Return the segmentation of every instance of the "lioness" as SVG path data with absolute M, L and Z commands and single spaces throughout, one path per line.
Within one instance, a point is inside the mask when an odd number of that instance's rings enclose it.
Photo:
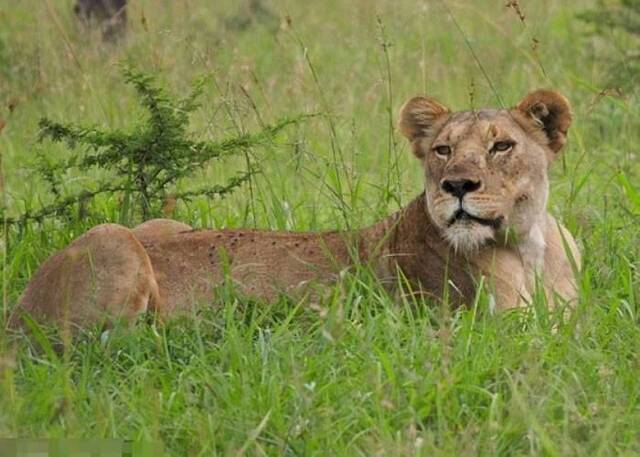
M 424 170 L 426 189 L 406 207 L 378 223 L 358 231 L 297 233 L 253 230 L 197 230 L 176 221 L 156 219 L 132 229 L 113 224 L 98 225 L 46 261 L 33 276 L 22 297 L 12 322 L 23 310 L 38 318 L 87 325 L 118 316 L 132 318 L 150 309 L 170 315 L 212 300 L 216 286 L 229 277 L 243 294 L 272 301 L 280 292 L 291 293 L 311 283 L 326 283 L 336 280 L 342 270 L 359 262 L 366 262 L 384 283 L 397 284 L 398 273 L 418 292 L 440 300 L 447 286 L 449 300 L 456 305 L 472 302 L 479 278 L 483 275 L 498 308 L 505 309 L 528 303 L 539 277 L 551 305 L 559 299 L 570 302 L 576 299 L 576 285 L 572 265 L 580 265 L 580 256 L 572 236 L 545 210 L 549 191 L 548 169 L 564 145 L 571 120 L 570 104 L 560 93 L 541 89 L 526 96 L 515 108 L 452 112 L 432 98 L 417 95 L 401 108 L 399 126 Z

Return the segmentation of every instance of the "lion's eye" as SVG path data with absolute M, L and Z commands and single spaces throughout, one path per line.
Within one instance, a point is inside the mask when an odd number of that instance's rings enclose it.
M 492 154 L 493 153 L 498 152 L 505 152 L 511 149 L 512 149 L 515 144 L 514 142 L 508 141 L 500 141 L 495 143 L 494 143 L 491 149 Z
M 441 145 L 433 147 L 433 151 L 436 153 L 435 154 L 442 157 L 446 157 L 450 155 L 451 151 L 451 150 L 450 146 L 446 145 Z

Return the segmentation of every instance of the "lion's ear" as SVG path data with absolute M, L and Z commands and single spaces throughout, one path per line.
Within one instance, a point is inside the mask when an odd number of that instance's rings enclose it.
M 572 120 L 571 108 L 569 102 L 564 96 L 557 92 L 549 90 L 538 90 L 531 93 L 519 102 L 515 109 L 531 121 L 535 128 L 542 131 L 547 140 L 547 145 L 554 153 L 559 151 L 565 144 L 568 130 Z
M 444 106 L 434 99 L 426 96 L 416 96 L 407 101 L 400 110 L 399 128 L 402 134 L 412 142 L 421 138 L 432 136 L 439 125 L 450 111 Z

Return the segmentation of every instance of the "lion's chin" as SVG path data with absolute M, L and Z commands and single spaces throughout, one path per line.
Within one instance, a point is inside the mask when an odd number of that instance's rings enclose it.
M 453 248 L 456 253 L 471 254 L 477 252 L 481 247 L 494 238 L 494 228 L 470 221 L 460 221 L 448 227 L 444 230 L 444 236 L 446 240 Z

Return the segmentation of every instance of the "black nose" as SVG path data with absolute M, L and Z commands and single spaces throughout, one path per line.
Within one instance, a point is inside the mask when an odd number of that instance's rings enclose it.
M 458 180 L 444 180 L 441 185 L 442 189 L 446 192 L 453 195 L 458 198 L 462 198 L 466 194 L 477 190 L 481 187 L 481 182 L 479 181 L 467 179 L 462 179 Z

